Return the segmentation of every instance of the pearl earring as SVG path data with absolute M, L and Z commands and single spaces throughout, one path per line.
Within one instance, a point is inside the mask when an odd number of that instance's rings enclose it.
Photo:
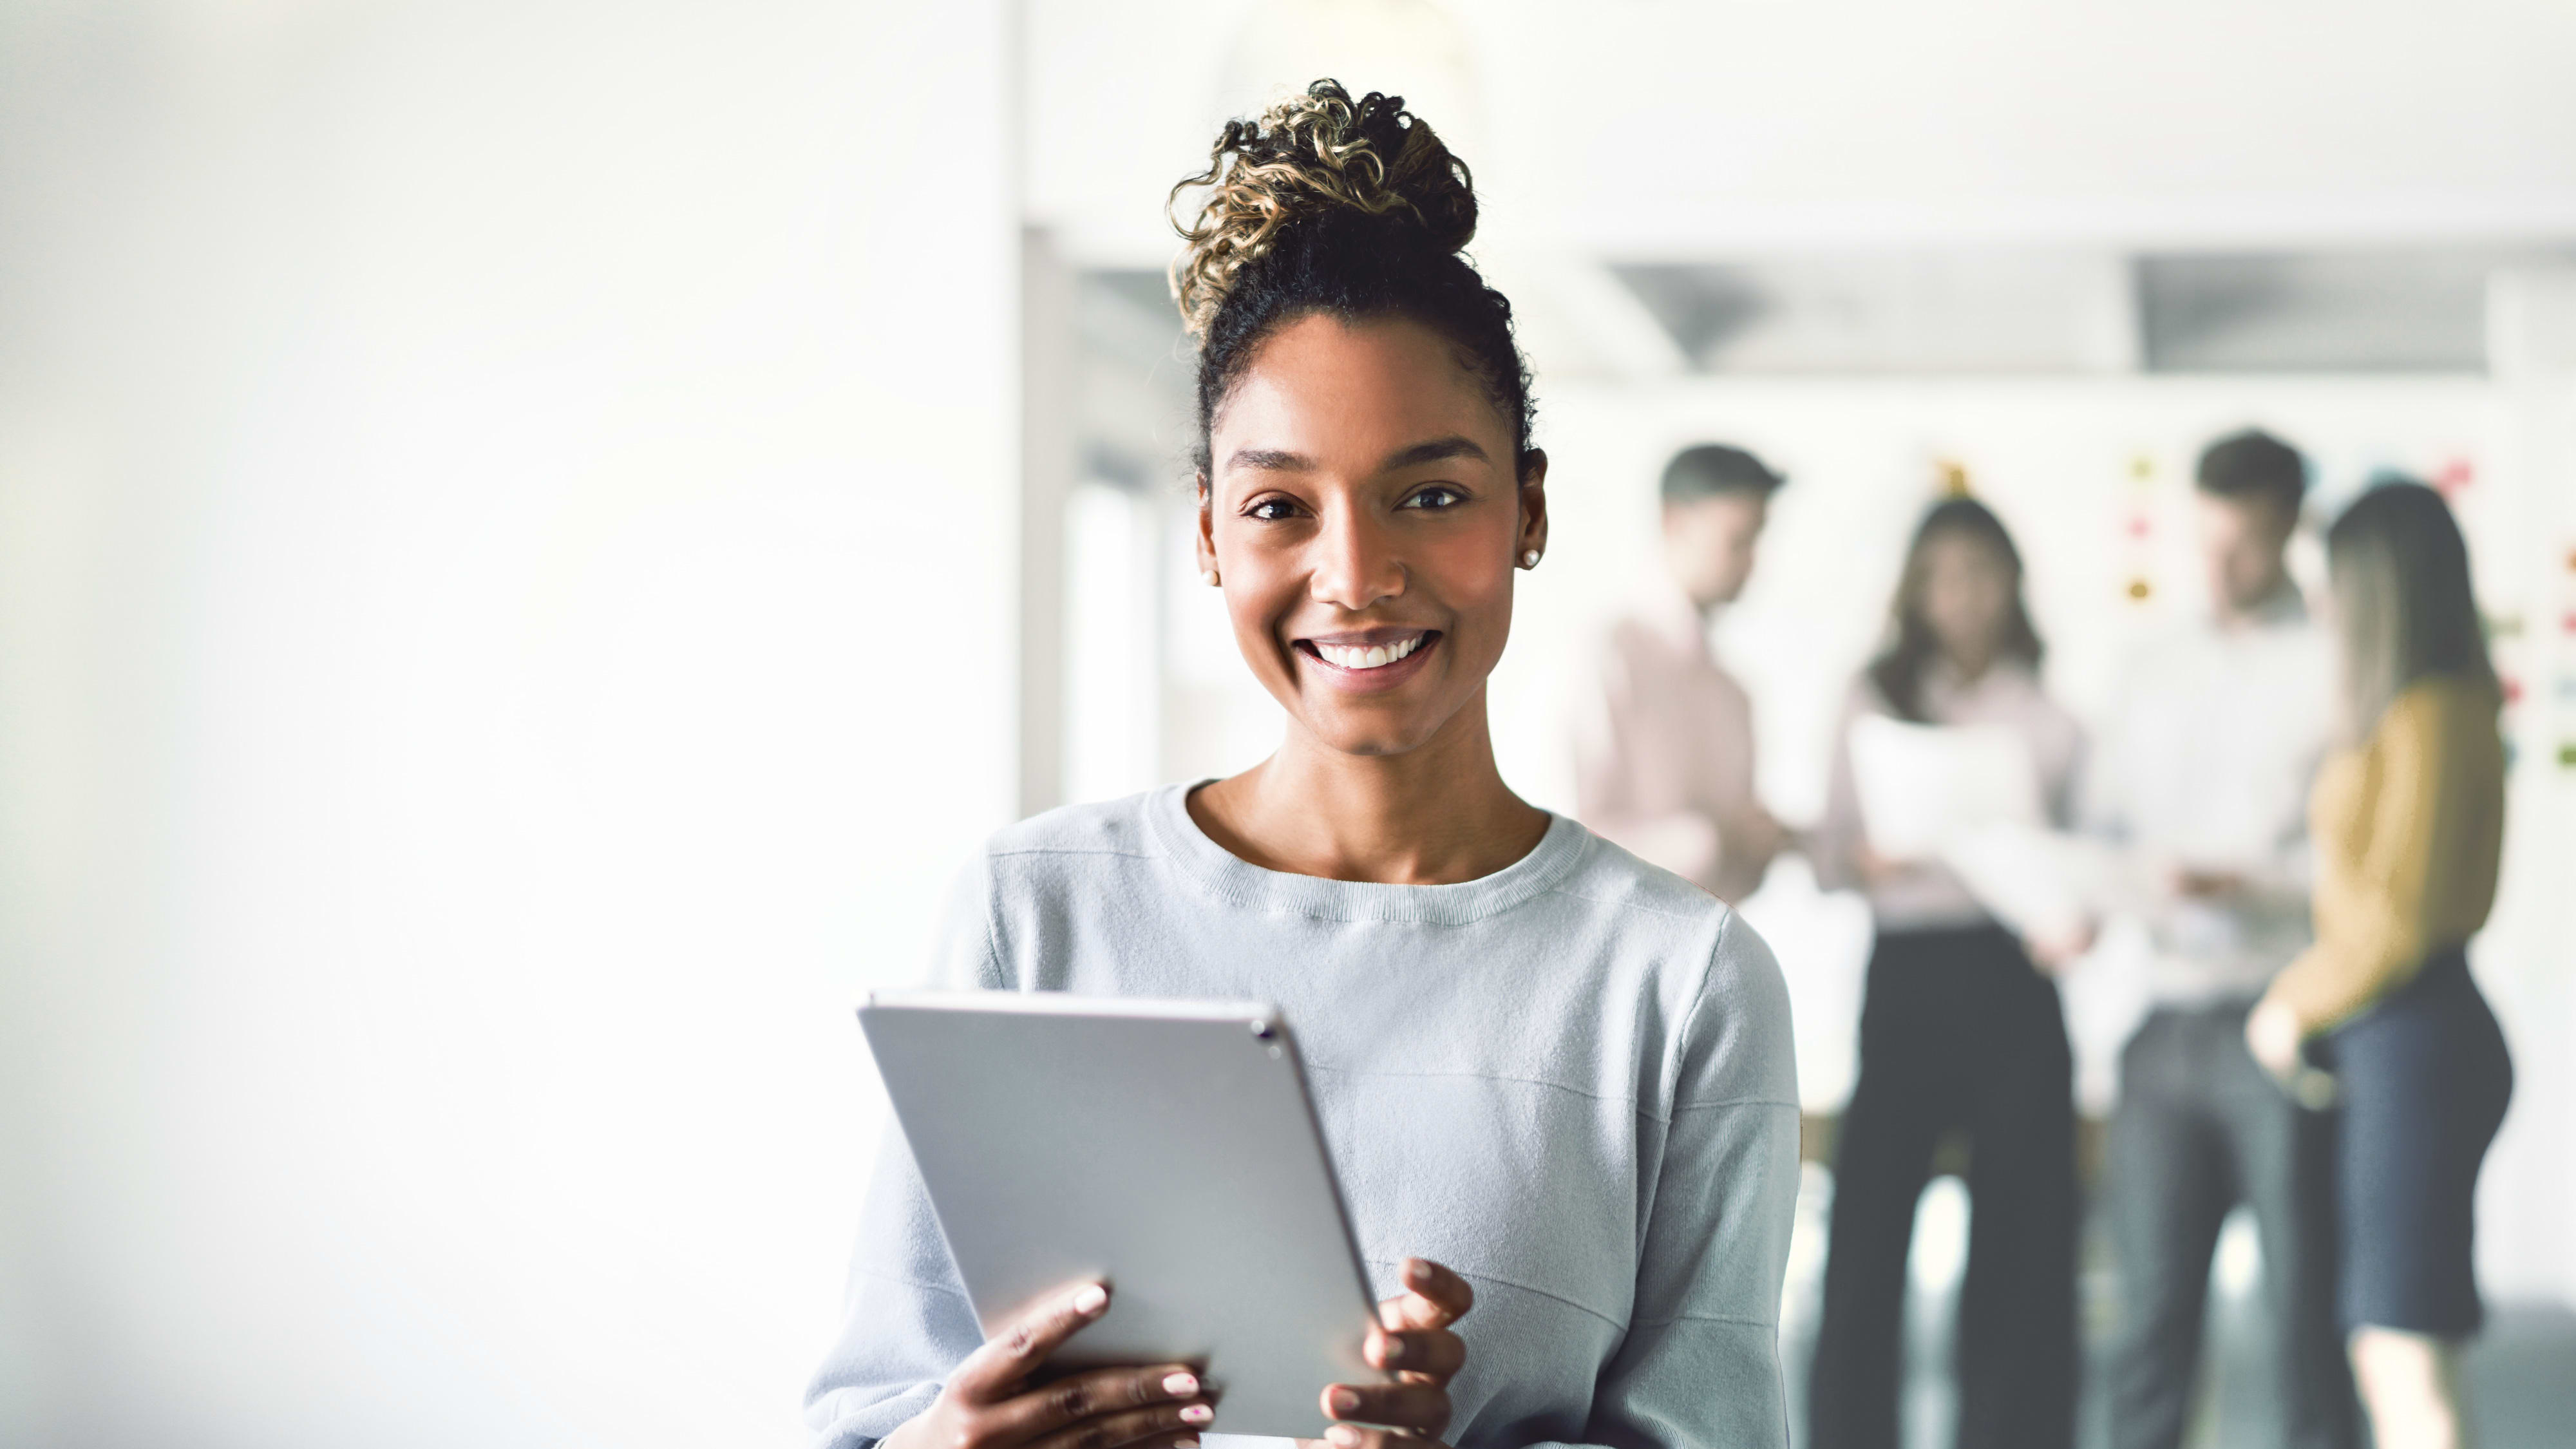
M 1217 571 L 1212 569 L 1202 571 L 1200 576 L 1204 584 L 1210 587 L 1216 587 L 1220 585 L 1220 577 Z
M 1537 549 L 1526 550 L 1522 556 L 1521 562 L 1523 569 L 1534 569 L 1540 561 L 1541 555 Z

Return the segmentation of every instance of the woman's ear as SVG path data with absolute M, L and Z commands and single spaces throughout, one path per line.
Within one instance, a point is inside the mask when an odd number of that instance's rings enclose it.
M 1194 531 L 1194 558 L 1202 579 L 1212 583 L 1216 581 L 1218 568 L 1212 533 L 1212 496 L 1206 473 L 1197 474 L 1196 485 L 1197 510 Z
M 1531 449 L 1526 452 L 1521 466 L 1519 487 L 1520 527 L 1516 542 L 1515 559 L 1525 559 L 1532 553 L 1544 555 L 1548 540 L 1548 517 L 1544 490 L 1548 459 L 1543 449 Z

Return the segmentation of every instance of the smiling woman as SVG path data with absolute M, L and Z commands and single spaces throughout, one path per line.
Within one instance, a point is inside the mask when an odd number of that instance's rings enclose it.
M 1399 100 L 1322 83 L 1221 135 L 1173 287 L 1201 347 L 1198 554 L 1249 667 L 1287 711 L 1286 735 L 1272 757 L 1230 778 L 1050 813 L 998 834 L 954 894 L 935 979 L 950 987 L 1269 1000 L 1296 1024 L 1316 1106 L 1366 1263 L 1386 1303 L 1364 1354 L 1387 1378 L 1323 1391 L 1336 1449 L 1501 1449 L 1541 1443 L 1784 1444 L 1776 1313 L 1795 1195 L 1797 1118 L 1785 991 L 1767 946 L 1715 899 L 1517 797 L 1495 766 L 1486 685 L 1511 632 L 1515 570 L 1538 566 L 1547 542 L 1544 455 L 1529 446 L 1530 392 L 1505 303 L 1460 255 L 1476 224 L 1467 170 Z M 985 1345 L 905 1145 L 895 1139 L 880 1165 L 851 1281 L 848 1327 L 808 1399 L 824 1444 L 860 1449 L 1189 1449 L 1225 1412 L 1183 1365 L 1132 1365 L 1034 1388 L 1031 1367 L 1106 1310 L 1104 1286 L 1072 1284 Z
M 1510 304 L 1461 256 L 1478 216 L 1467 167 L 1397 101 L 1374 94 L 1355 101 L 1328 83 L 1262 119 L 1227 126 L 1206 172 L 1181 184 L 1207 193 L 1173 276 L 1175 297 L 1202 342 L 1198 377 L 1199 562 L 1224 592 L 1246 662 L 1288 713 L 1289 740 L 1270 762 L 1191 796 L 1192 817 L 1231 850 L 1269 866 L 1339 879 L 1437 883 L 1473 879 L 1527 854 L 1547 819 L 1506 790 L 1491 757 L 1484 686 L 1509 637 L 1513 566 L 1535 567 L 1546 548 L 1545 455 L 1529 445 L 1533 409 L 1528 374 L 1513 339 Z M 1353 808 L 1315 813 L 1304 803 L 1327 796 Z M 1407 818 L 1392 834 L 1382 827 L 1387 806 Z

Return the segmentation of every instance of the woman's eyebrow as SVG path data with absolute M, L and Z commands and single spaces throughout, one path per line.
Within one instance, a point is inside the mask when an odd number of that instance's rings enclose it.
M 1389 456 L 1381 466 L 1381 471 L 1392 471 L 1455 458 L 1469 458 L 1490 462 L 1490 457 L 1480 445 L 1461 434 L 1447 437 L 1413 445 Z
M 1283 472 L 1310 472 L 1314 466 L 1311 460 L 1301 454 L 1279 449 L 1246 448 L 1235 451 L 1227 460 L 1227 470 L 1244 469 Z
M 1486 449 L 1462 434 L 1414 444 L 1388 456 L 1379 466 L 1382 473 L 1457 458 L 1491 461 Z M 1310 472 L 1317 466 L 1305 455 L 1282 449 L 1244 448 L 1232 453 L 1227 460 L 1227 471 L 1242 469 L 1277 472 Z

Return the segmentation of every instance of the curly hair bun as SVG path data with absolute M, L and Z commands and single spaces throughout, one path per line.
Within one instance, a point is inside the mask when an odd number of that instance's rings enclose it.
M 1474 236 L 1478 213 L 1468 169 L 1421 119 L 1406 112 L 1402 98 L 1373 91 L 1355 100 L 1338 81 L 1324 78 L 1255 119 L 1229 121 L 1213 147 L 1209 168 L 1173 187 L 1172 203 L 1190 188 L 1209 188 L 1193 224 L 1172 223 L 1188 244 L 1170 271 L 1171 291 L 1191 332 L 1203 335 L 1242 270 L 1270 250 L 1282 231 L 1306 219 L 1342 210 L 1418 230 L 1423 240 L 1445 255 L 1461 251 Z

